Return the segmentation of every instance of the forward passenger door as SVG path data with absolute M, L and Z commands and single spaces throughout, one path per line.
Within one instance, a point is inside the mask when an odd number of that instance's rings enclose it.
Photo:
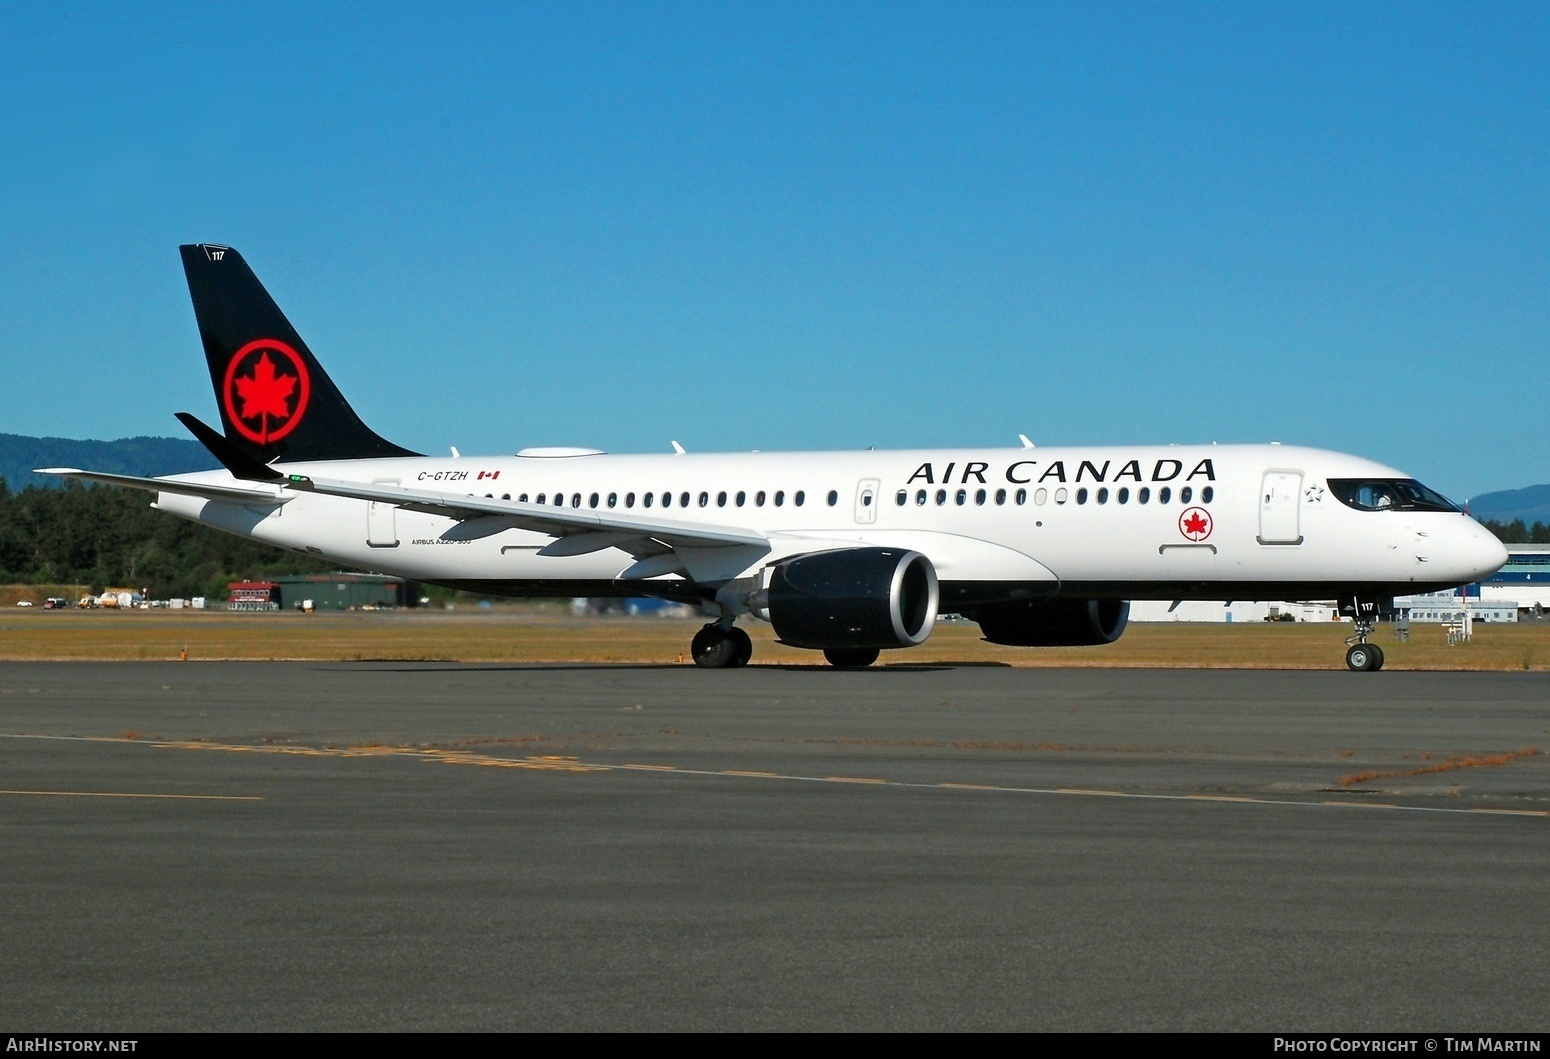
M 1299 545 L 1304 540 L 1300 531 L 1300 508 L 1302 473 L 1298 471 L 1267 471 L 1263 476 L 1259 508 L 1259 534 L 1257 539 L 1260 544 Z

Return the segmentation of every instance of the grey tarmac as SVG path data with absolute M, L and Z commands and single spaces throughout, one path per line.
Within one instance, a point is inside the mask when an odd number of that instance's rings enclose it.
M 417 663 L 61 663 L 0 666 L 0 1030 L 31 1031 L 486 1029 L 813 1029 L 1546 1030 L 1550 967 L 1550 674 L 1052 670 L 918 664 L 842 673 L 823 668 L 551 667 Z

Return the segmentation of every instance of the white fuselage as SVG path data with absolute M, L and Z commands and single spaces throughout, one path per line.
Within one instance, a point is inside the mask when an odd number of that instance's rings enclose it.
M 426 489 L 574 509 L 747 530 L 768 540 L 767 547 L 679 548 L 670 561 L 652 562 L 608 546 L 576 555 L 541 554 L 556 538 L 491 517 L 457 520 L 385 504 L 274 487 L 275 502 L 250 504 L 159 493 L 157 508 L 254 539 L 413 579 L 516 595 L 647 594 L 709 599 L 719 585 L 751 578 L 778 560 L 810 552 L 865 545 L 913 549 L 930 558 L 942 583 L 942 607 L 1006 597 L 1009 592 L 1130 599 L 1312 599 L 1355 589 L 1392 594 L 1460 584 L 1488 575 L 1505 561 L 1505 550 L 1483 527 L 1456 511 L 1364 511 L 1342 504 L 1327 488 L 1328 479 L 1402 479 L 1402 472 L 1356 457 L 1298 446 L 1195 446 L 654 455 L 599 454 L 366 460 L 284 465 L 276 469 L 318 478 Z M 232 485 L 226 472 L 207 472 L 177 479 Z

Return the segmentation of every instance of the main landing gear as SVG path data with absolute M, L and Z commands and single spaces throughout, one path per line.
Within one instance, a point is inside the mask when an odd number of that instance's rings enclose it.
M 712 669 L 741 667 L 747 665 L 753 653 L 753 646 L 749 634 L 723 619 L 706 625 L 696 633 L 691 643 L 691 653 L 694 663 L 699 667 Z M 868 667 L 876 661 L 880 653 L 877 648 L 831 648 L 824 650 L 824 656 L 832 666 L 842 669 L 859 669 Z
M 1348 646 L 1345 662 L 1351 671 L 1375 671 L 1381 669 L 1384 663 L 1384 653 L 1379 645 L 1367 643 L 1367 637 L 1374 631 L 1375 622 L 1358 617 L 1354 624 L 1355 634 L 1347 640 Z
M 745 631 L 724 620 L 705 625 L 694 637 L 691 643 L 691 654 L 695 664 L 703 668 L 732 668 L 744 666 L 750 661 L 753 651 L 752 641 Z

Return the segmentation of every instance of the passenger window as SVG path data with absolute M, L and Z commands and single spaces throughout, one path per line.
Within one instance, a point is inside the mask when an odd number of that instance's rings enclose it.
M 793 499 L 794 505 L 798 507 L 803 506 L 805 499 L 805 491 L 799 490 L 794 495 Z
M 717 493 L 717 507 L 726 507 L 728 496 L 724 490 Z
M 572 508 L 580 508 L 582 498 L 580 493 L 576 493 L 572 495 Z
M 832 507 L 837 504 L 838 496 L 837 491 L 831 490 L 827 495 L 827 504 Z
M 926 504 L 928 495 L 926 490 L 921 489 L 916 492 L 916 504 L 922 506 Z
M 778 507 L 784 505 L 785 495 L 784 491 L 776 491 L 774 495 L 774 505 Z
M 1138 490 L 1137 495 L 1138 503 L 1145 505 L 1150 501 L 1150 491 L 1148 487 L 1143 487 Z
M 1100 487 L 1097 491 L 1097 495 L 1096 499 L 1098 504 L 1106 504 L 1109 497 L 1109 490 L 1105 487 Z
M 765 506 L 766 495 L 764 491 L 758 491 L 755 496 L 755 505 L 759 507 Z
M 1056 489 L 1054 496 L 1055 503 L 1058 505 L 1064 505 L 1067 501 L 1068 497 L 1068 493 L 1064 486 Z
M 1124 504 L 1128 503 L 1129 495 L 1129 491 L 1127 487 L 1122 487 L 1117 492 L 1116 500 L 1120 504 Z
M 908 498 L 908 494 L 906 490 L 899 490 L 896 496 L 896 500 L 897 506 L 904 506 L 907 502 Z
M 938 489 L 936 493 L 936 504 L 939 506 L 945 505 L 947 498 L 947 491 L 944 489 Z
M 1076 501 L 1079 505 L 1083 505 L 1086 503 L 1088 496 L 1088 490 L 1084 487 L 1077 490 L 1076 495 Z
M 987 495 L 986 490 L 982 489 L 978 489 L 975 494 L 975 501 L 976 505 L 983 505 L 986 501 Z
M 1170 487 L 1164 486 L 1159 489 L 1158 494 L 1158 500 L 1159 504 L 1165 504 L 1169 503 L 1171 495 L 1171 491 Z
M 654 497 L 654 493 L 647 492 L 642 496 L 643 505 L 646 509 L 652 507 Z
M 523 503 L 527 503 L 529 498 L 528 499 L 528 494 L 524 493 L 519 495 L 518 502 Z
M 502 499 L 505 501 L 510 501 L 512 496 L 508 493 L 502 495 Z
M 592 493 L 589 498 L 589 507 L 594 508 L 598 507 L 600 498 L 598 493 Z
M 701 492 L 699 495 L 699 505 L 701 508 L 708 506 L 709 500 L 709 496 L 708 492 Z
M 669 492 L 664 492 L 661 497 L 661 506 L 664 508 L 669 508 L 672 504 L 672 494 Z
M 1018 506 L 1024 505 L 1027 499 L 1027 493 L 1026 489 L 1019 488 L 1015 494 L 1015 501 Z M 1041 489 L 1039 492 L 1043 492 Z
M 689 507 L 691 502 L 691 495 L 687 491 L 680 493 L 679 504 L 682 507 Z
M 1179 496 L 1181 504 L 1186 504 L 1190 503 L 1192 496 L 1192 487 L 1186 486 L 1181 488 Z
M 998 506 L 1005 504 L 1007 497 L 1007 491 L 1004 489 L 997 489 L 995 501 Z
M 1046 502 L 1048 495 L 1047 490 L 1043 488 L 1038 488 L 1034 494 L 1034 501 L 1036 505 L 1043 506 Z
M 735 504 L 738 508 L 744 506 L 746 499 L 746 493 L 743 491 L 738 491 L 735 497 Z
M 625 508 L 633 508 L 636 498 L 634 492 L 626 493 L 625 502 Z
M 538 505 L 542 505 L 546 504 L 546 494 L 544 493 L 537 494 L 536 502 Z
M 967 492 L 965 489 L 957 489 L 955 496 L 956 505 L 962 506 L 966 502 Z
M 1201 492 L 1201 501 L 1208 504 L 1213 500 L 1214 494 L 1214 488 L 1210 486 L 1205 486 Z

